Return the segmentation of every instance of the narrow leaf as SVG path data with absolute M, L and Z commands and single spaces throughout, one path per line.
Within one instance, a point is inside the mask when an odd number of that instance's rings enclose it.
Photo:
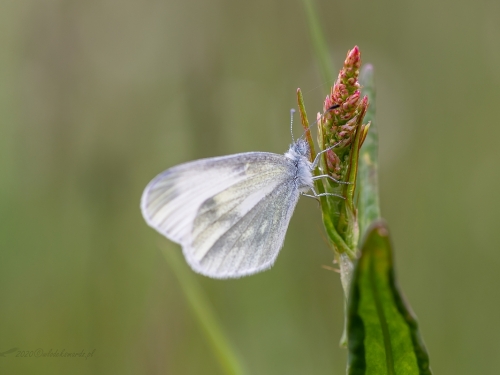
M 378 187 L 378 131 L 375 120 L 375 104 L 376 106 L 374 75 L 374 70 L 372 65 L 368 64 L 363 66 L 360 75 L 360 82 L 363 88 L 363 93 L 368 96 L 369 106 L 365 116 L 365 122 L 371 124 L 360 151 L 358 177 L 359 185 L 358 217 L 361 236 L 363 236 L 364 232 L 373 221 L 380 218 L 380 213 Z
M 382 221 L 375 221 L 367 231 L 361 250 L 361 255 L 356 265 L 351 283 L 348 305 L 348 375 L 431 375 L 428 354 L 418 329 L 416 318 L 411 309 L 404 299 L 395 279 L 392 255 L 392 249 L 386 224 Z

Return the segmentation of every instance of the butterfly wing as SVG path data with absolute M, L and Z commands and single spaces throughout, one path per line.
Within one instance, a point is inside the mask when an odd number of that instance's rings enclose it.
M 292 162 L 284 156 L 270 153 L 252 152 L 248 153 L 200 160 L 180 165 L 170 169 L 157 176 L 145 189 L 141 203 L 142 212 L 148 224 L 170 239 L 182 245 L 186 260 L 195 271 L 214 278 L 224 278 L 239 277 L 258 272 L 271 267 L 283 243 L 287 227 L 299 196 L 299 192 L 293 180 L 295 168 Z

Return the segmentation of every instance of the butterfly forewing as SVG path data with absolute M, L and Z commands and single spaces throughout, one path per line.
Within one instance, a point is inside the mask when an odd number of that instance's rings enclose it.
M 142 212 L 148 224 L 173 241 L 182 244 L 189 239 L 191 228 L 199 206 L 208 198 L 226 189 L 233 184 L 245 179 L 245 174 L 240 170 L 236 170 L 227 159 L 232 156 L 218 158 L 206 159 L 183 164 L 172 168 L 164 172 L 151 181 L 144 191 L 141 201 Z
M 143 214 L 149 224 L 168 238 L 181 244 L 187 260 L 196 271 L 212 277 L 237 277 L 256 272 L 271 266 L 282 245 L 287 226 L 299 195 L 297 188 L 290 178 L 295 168 L 292 162 L 284 156 L 270 153 L 254 152 L 200 160 L 183 164 L 165 171 L 154 179 L 145 190 L 141 203 Z

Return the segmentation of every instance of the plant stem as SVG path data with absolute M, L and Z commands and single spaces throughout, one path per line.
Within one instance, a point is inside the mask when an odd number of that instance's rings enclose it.
M 332 73 L 334 70 L 329 54 L 327 44 L 324 37 L 324 33 L 321 31 L 320 24 L 315 7 L 312 0 L 302 0 L 306 11 L 310 33 L 311 38 L 320 68 L 321 75 L 324 81 L 332 84 L 334 80 Z
M 243 367 L 223 331 L 209 302 L 191 270 L 187 268 L 180 256 L 178 251 L 169 247 L 161 249 L 164 256 L 172 271 L 176 277 L 194 315 L 200 325 L 203 329 L 210 344 L 225 374 L 230 375 L 241 375 L 245 374 Z

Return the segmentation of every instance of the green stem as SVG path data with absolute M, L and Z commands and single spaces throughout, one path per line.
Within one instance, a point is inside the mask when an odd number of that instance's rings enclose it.
M 181 259 L 180 252 L 175 249 L 169 248 L 163 248 L 162 252 L 172 271 L 178 280 L 182 290 L 196 319 L 204 331 L 207 338 L 225 374 L 230 375 L 241 375 L 245 374 L 242 364 L 239 361 L 237 356 L 232 349 L 228 339 L 224 334 L 218 321 L 203 291 L 197 282 L 192 271 L 187 268 L 184 261 Z
M 330 84 L 333 83 L 333 79 L 332 72 L 334 71 L 332 62 L 328 50 L 327 44 L 324 37 L 324 33 L 321 31 L 319 19 L 312 0 L 302 0 L 306 11 L 311 38 L 320 68 L 321 74 L 324 81 Z
M 355 251 L 350 248 L 338 232 L 333 224 L 330 219 L 329 213 L 324 211 L 323 218 L 323 222 L 329 238 L 336 248 L 339 253 L 347 253 L 351 259 L 355 259 L 356 255 Z

